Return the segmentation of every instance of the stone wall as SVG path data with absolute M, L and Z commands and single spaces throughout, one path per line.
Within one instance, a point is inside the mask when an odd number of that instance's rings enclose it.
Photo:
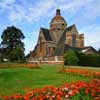
M 67 32 L 66 35 L 66 39 L 65 44 L 66 44 L 73 47 L 82 48 L 84 47 L 84 34 L 74 34 L 74 35 L 70 33 L 72 32 Z M 73 46 L 73 38 L 75 38 L 74 42 L 75 44 Z
M 80 40 L 80 48 L 83 48 L 84 46 L 84 34 L 80 34 L 80 38 L 79 36 Z
M 64 65 L 64 57 L 62 56 L 52 56 L 50 57 L 49 57 L 42 59 L 35 58 L 31 59 L 29 59 L 28 63 L 31 63 L 36 64 L 34 63 L 43 64 L 57 64 Z

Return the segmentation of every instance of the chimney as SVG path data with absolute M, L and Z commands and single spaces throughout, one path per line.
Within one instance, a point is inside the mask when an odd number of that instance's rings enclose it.
M 56 15 L 60 15 L 60 9 L 57 9 L 56 11 Z

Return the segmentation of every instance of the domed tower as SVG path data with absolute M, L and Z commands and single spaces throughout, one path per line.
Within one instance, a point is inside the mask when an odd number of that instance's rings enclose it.
M 60 13 L 60 9 L 57 9 L 56 11 L 56 15 L 51 21 L 50 26 L 50 30 L 51 34 L 53 34 L 55 41 L 57 41 L 64 30 L 67 26 L 67 24 L 63 17 L 62 17 Z

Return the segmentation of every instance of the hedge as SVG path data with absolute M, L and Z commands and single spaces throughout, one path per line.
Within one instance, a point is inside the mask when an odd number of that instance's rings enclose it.
M 91 66 L 100 67 L 100 54 L 85 54 L 77 52 L 76 53 L 76 54 L 79 60 L 78 64 L 84 66 Z

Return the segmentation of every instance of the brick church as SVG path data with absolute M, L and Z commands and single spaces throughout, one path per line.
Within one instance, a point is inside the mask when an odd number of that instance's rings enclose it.
M 42 28 L 40 28 L 39 36 L 38 39 L 37 44 L 34 49 L 34 50 L 30 52 L 29 56 L 29 60 L 30 62 L 35 61 L 42 61 L 47 62 L 45 61 L 49 62 L 47 61 L 56 62 L 63 62 L 63 60 L 64 52 L 65 52 L 69 49 L 74 49 L 82 52 L 93 53 L 91 52 L 96 52 L 96 51 L 94 48 L 90 47 L 84 47 L 84 34 L 79 34 L 79 33 L 75 25 L 76 24 L 74 24 L 70 26 L 67 25 L 67 23 L 63 17 L 61 16 L 60 9 L 58 9 L 57 8 L 55 17 L 53 17 L 50 23 L 50 29 Z

